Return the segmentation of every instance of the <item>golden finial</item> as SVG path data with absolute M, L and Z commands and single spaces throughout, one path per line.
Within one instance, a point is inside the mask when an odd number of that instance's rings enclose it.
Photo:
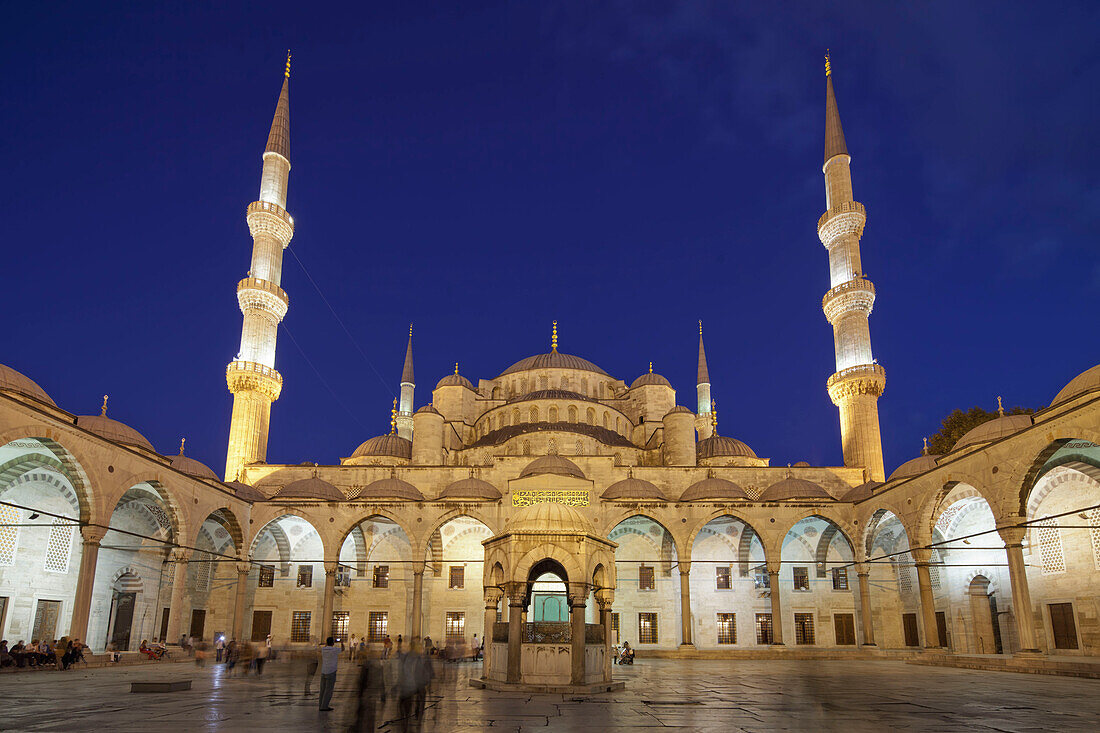
M 830 60 L 829 49 L 827 49 L 825 56 L 825 73 L 827 77 L 831 75 L 831 65 Z
M 554 319 L 552 327 L 552 352 L 556 352 L 558 346 L 557 323 Z
M 102 404 L 101 409 L 101 416 L 106 416 L 107 412 L 108 395 L 104 395 Z
M 454 375 L 457 376 L 459 375 L 459 362 L 456 361 L 455 364 L 454 371 Z
M 701 318 L 698 322 L 699 328 L 699 335 L 702 336 L 703 334 L 703 328 Z
M 713 398 L 711 401 L 711 409 L 710 416 L 712 427 L 713 435 L 717 436 L 717 428 L 718 422 L 716 404 L 716 402 Z
M 649 373 L 652 374 L 653 372 L 653 363 L 651 360 L 649 363 Z
M 186 439 L 187 438 L 181 438 L 179 453 L 181 456 L 184 454 L 184 450 Z
M 922 455 L 926 456 L 929 454 L 928 439 L 927 437 L 923 437 L 923 446 Z
M 393 402 L 393 406 L 391 410 L 391 435 L 396 433 L 396 418 L 398 410 L 397 409 L 397 398 L 394 398 Z
M 413 334 L 413 323 L 410 323 L 409 330 L 409 337 L 411 338 Z
M 288 48 L 287 55 L 285 71 L 285 78 L 289 79 L 290 75 L 291 61 L 291 52 Z
M 1002 401 L 1002 397 L 998 395 L 997 399 L 998 409 L 998 413 L 1001 417 L 1005 416 L 1005 411 L 1003 407 Z

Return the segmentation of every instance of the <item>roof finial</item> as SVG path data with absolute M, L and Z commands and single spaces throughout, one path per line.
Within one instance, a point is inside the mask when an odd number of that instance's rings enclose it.
M 997 397 L 998 409 L 998 414 L 1001 418 L 1005 416 L 1005 411 L 1003 407 L 1002 399 L 1001 395 Z
M 825 56 L 825 75 L 830 77 L 831 73 L 831 64 L 830 60 L 829 49 L 827 49 Z
M 409 337 L 411 338 L 413 334 L 413 324 L 414 323 L 410 322 L 409 329 Z
M 649 363 L 649 373 L 652 374 L 653 372 L 653 363 L 651 360 Z
M 456 361 L 455 364 L 454 371 L 454 375 L 458 376 L 459 374 L 459 362 Z
M 715 437 L 718 435 L 717 430 L 718 421 L 716 405 L 716 402 L 713 398 L 711 401 L 711 407 L 710 418 L 712 426 L 712 433 Z
M 397 409 L 397 398 L 394 398 L 392 407 L 391 412 L 391 435 L 396 434 L 396 418 L 398 410 Z
M 181 456 L 184 454 L 184 450 L 186 439 L 184 436 L 181 440 L 180 446 L 179 453 Z
M 703 328 L 701 318 L 698 322 L 699 330 L 699 335 L 702 336 L 703 334 Z
M 557 352 L 558 343 L 557 326 L 557 321 L 555 319 L 552 326 L 552 352 Z
M 106 416 L 107 412 L 108 395 L 104 395 L 102 404 L 101 409 L 101 416 Z
M 285 78 L 289 79 L 290 75 L 291 61 L 291 52 L 288 48 L 287 54 L 285 72 Z
M 923 437 L 923 446 L 922 455 L 926 456 L 929 454 L 928 439 L 927 437 Z

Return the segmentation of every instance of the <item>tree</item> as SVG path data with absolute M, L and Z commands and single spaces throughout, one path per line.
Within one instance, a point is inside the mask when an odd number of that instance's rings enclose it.
M 957 408 L 943 419 L 941 429 L 928 439 L 928 452 L 933 455 L 941 455 L 950 451 L 961 437 L 972 429 L 983 423 L 1001 416 L 998 411 L 988 411 L 980 407 L 976 406 L 965 412 Z M 1032 414 L 1037 410 L 1018 406 L 1005 411 L 1005 415 L 1023 415 Z

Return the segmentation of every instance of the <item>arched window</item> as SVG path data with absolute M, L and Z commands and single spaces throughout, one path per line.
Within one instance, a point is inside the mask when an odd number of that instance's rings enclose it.
M 586 422 L 591 425 L 595 426 L 596 422 L 595 412 L 593 408 L 590 407 L 586 409 Z
M 525 440 L 522 445 L 523 456 L 528 456 L 531 454 L 531 450 L 530 441 Z
M 550 438 L 548 442 L 547 453 L 549 455 L 557 455 L 558 451 L 556 440 L 554 438 Z
M 616 432 L 623 434 L 623 422 L 621 417 L 616 417 Z
M 609 413 L 605 411 L 602 418 L 603 426 L 607 430 L 610 426 L 610 417 Z
M 558 411 L 557 407 L 550 407 L 548 411 L 548 420 L 551 422 L 558 422 Z
M 520 379 L 520 395 L 528 393 L 528 382 L 526 378 Z
M 568 422 L 572 423 L 576 423 L 578 420 L 578 414 L 576 406 L 568 406 Z
M 582 455 L 584 451 L 583 450 L 583 442 L 580 440 L 576 440 L 575 453 L 577 455 Z
M 512 425 L 519 425 L 521 420 L 519 408 L 513 408 L 512 413 Z
M 562 376 L 560 382 L 560 388 L 563 390 L 569 390 L 569 381 L 566 376 Z
M 586 395 L 588 394 L 587 387 L 587 379 L 581 379 L 580 386 L 580 393 Z
M 529 411 L 529 421 L 534 423 L 539 421 L 539 411 L 537 406 L 532 406 Z
M 542 376 L 539 378 L 540 390 L 547 390 L 549 387 L 548 376 Z

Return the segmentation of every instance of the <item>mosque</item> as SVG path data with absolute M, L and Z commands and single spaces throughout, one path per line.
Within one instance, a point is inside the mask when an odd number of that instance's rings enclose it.
M 0 365 L 0 635 L 9 640 L 78 636 L 95 649 L 135 649 L 142 639 L 274 638 L 277 645 L 304 647 L 326 637 L 430 637 L 436 642 L 488 639 L 484 679 L 576 685 L 610 680 L 610 646 L 625 641 L 649 656 L 888 655 L 930 651 L 943 655 L 999 655 L 1036 665 L 1053 655 L 1100 655 L 1100 364 L 1081 372 L 1034 415 L 1001 416 L 971 430 L 945 455 L 920 455 L 885 473 L 877 407 L 887 379 L 872 353 L 869 324 L 876 288 L 863 274 L 860 245 L 867 213 L 855 197 L 851 165 L 828 63 L 825 82 L 824 212 L 816 222 L 830 277 L 821 305 L 834 333 L 836 369 L 824 385 L 839 413 L 843 466 L 772 466 L 743 440 L 720 433 L 700 324 L 696 396 L 691 408 L 678 402 L 675 388 L 653 369 L 629 381 L 608 373 L 591 360 L 560 351 L 555 323 L 547 353 L 523 357 L 494 376 L 471 378 L 454 366 L 417 405 L 411 330 L 389 434 L 345 440 L 350 454 L 337 465 L 268 463 L 266 450 L 273 408 L 285 384 L 275 365 L 277 330 L 290 304 L 281 282 L 283 254 L 296 230 L 287 206 L 290 170 L 289 59 L 262 160 L 259 196 L 245 211 L 253 242 L 250 271 L 235 287 L 243 321 L 240 349 L 225 371 L 234 405 L 223 474 L 185 455 L 163 455 L 140 432 L 107 414 L 74 416 L 29 377 Z

